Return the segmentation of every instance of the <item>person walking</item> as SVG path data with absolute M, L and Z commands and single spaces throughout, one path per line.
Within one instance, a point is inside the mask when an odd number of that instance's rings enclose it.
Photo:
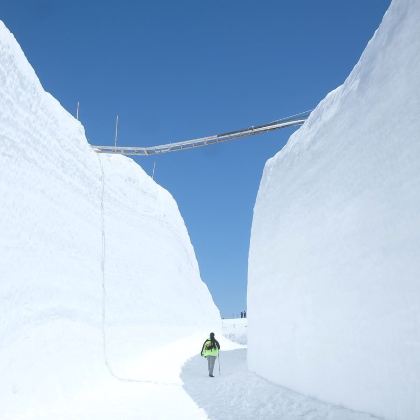
M 219 354 L 220 346 L 219 342 L 215 338 L 215 336 L 213 332 L 210 333 L 210 338 L 205 340 L 202 347 L 201 352 L 201 356 L 207 358 L 208 363 L 208 367 L 209 377 L 214 377 L 213 372 L 216 358 Z

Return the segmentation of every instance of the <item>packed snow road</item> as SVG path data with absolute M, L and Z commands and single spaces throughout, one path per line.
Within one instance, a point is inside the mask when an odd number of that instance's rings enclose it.
M 74 394 L 66 396 L 66 405 L 59 401 L 48 406 L 33 406 L 22 416 L 5 416 L 6 420 L 32 420 L 36 419 L 87 420 L 97 419 L 106 420 L 166 420 L 170 419 L 179 420 L 322 420 L 376 420 L 376 417 L 323 403 L 273 384 L 248 371 L 246 363 L 247 349 L 221 337 L 220 342 L 223 350 L 220 355 L 220 369 L 216 363 L 214 379 L 207 375 L 207 361 L 197 354 L 202 344 L 196 335 L 179 341 L 139 359 L 133 360 L 125 366 L 124 373 L 131 373 L 128 380 L 120 380 L 108 374 L 98 378 L 97 384 L 90 384 Z
M 209 419 L 216 420 L 234 420 L 238 419 L 269 420 L 375 420 L 373 416 L 330 405 L 307 397 L 273 384 L 248 371 L 246 364 L 246 349 L 242 348 L 220 353 L 220 376 L 218 370 L 218 364 L 215 369 L 215 378 L 209 378 L 206 374 L 206 364 L 202 357 L 198 356 L 192 358 L 184 366 L 181 377 L 184 383 L 184 388 L 197 405 L 205 411 Z

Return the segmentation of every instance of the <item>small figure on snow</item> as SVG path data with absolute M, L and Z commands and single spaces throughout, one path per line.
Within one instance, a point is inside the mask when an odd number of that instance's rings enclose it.
M 243 318 L 244 318 L 244 314 L 241 310 L 240 317 Z
M 244 311 L 243 314 L 243 318 L 246 318 L 246 311 Z
M 219 342 L 215 338 L 215 336 L 213 332 L 210 333 L 210 338 L 205 340 L 202 347 L 201 352 L 201 356 L 207 358 L 208 364 L 208 371 L 210 377 L 214 377 L 213 372 L 214 367 L 216 358 L 219 354 L 220 346 Z

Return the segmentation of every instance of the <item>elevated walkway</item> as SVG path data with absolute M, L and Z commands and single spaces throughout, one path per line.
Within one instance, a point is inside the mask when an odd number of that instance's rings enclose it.
M 140 146 L 128 147 L 102 146 L 98 146 L 92 145 L 92 148 L 98 153 L 105 153 L 129 155 L 138 155 L 147 156 L 190 149 L 200 147 L 206 146 L 249 136 L 255 135 L 288 127 L 302 125 L 308 117 L 311 111 L 307 111 L 302 113 L 294 115 L 278 120 L 269 123 L 238 130 L 210 136 L 198 138 L 155 146 L 144 147 Z

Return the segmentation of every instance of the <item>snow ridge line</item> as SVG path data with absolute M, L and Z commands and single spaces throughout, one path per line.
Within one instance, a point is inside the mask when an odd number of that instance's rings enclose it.
M 114 373 L 114 372 L 109 361 L 107 349 L 106 322 L 106 302 L 107 298 L 106 281 L 105 269 L 106 267 L 106 240 L 105 217 L 105 206 L 104 202 L 105 190 L 105 174 L 101 157 L 97 154 L 96 154 L 99 161 L 100 171 L 100 176 L 101 192 L 100 197 L 101 241 L 101 275 L 102 297 L 102 302 L 101 327 L 102 333 L 103 353 L 104 361 L 106 368 L 111 376 L 118 380 L 123 382 L 140 383 L 145 383 L 149 384 L 182 387 L 181 384 L 173 382 L 166 382 L 149 380 L 145 379 L 129 378 L 122 377 Z

